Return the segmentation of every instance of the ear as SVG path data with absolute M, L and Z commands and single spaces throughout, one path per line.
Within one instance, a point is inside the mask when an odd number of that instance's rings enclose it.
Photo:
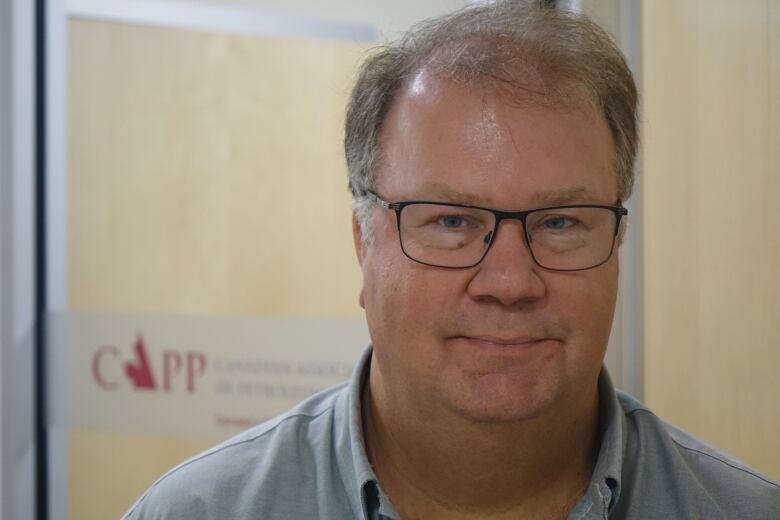
M 363 242 L 362 235 L 362 230 L 359 221 L 354 211 L 352 214 L 352 226 L 353 240 L 356 254 L 359 264 L 362 266 L 366 251 L 365 252 L 366 247 Z
M 616 243 L 617 249 L 621 247 L 624 241 L 627 230 L 628 224 L 628 214 L 622 218 L 620 222 L 616 239 Z
M 366 247 L 363 242 L 362 237 L 362 230 L 356 215 L 353 211 L 352 218 L 352 228 L 354 245 L 358 262 L 362 268 L 366 252 Z M 359 305 L 365 310 L 365 286 L 361 285 L 359 296 Z

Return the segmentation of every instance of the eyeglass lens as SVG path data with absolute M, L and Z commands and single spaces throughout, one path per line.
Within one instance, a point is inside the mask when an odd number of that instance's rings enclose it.
M 419 262 L 442 267 L 469 267 L 479 263 L 490 246 L 496 226 L 496 215 L 488 210 L 436 204 L 414 203 L 404 207 L 400 214 L 399 221 L 402 248 L 407 256 Z M 528 214 L 525 221 L 527 241 L 536 262 L 542 267 L 559 270 L 578 270 L 593 267 L 605 261 L 611 254 L 615 236 L 615 213 L 607 208 L 578 207 L 574 208 L 553 208 L 534 211 Z

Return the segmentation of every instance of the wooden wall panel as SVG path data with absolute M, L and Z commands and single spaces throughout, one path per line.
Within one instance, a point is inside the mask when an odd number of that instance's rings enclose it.
M 181 312 L 342 317 L 361 317 L 357 301 L 360 276 L 350 240 L 350 206 L 341 144 L 343 112 L 352 74 L 364 47 L 353 43 L 231 35 L 75 20 L 69 23 L 69 304 L 75 310 Z
M 68 299 L 70 309 L 109 312 L 192 313 L 363 319 L 357 301 L 361 275 L 352 248 L 351 213 L 341 141 L 344 109 L 354 70 L 366 47 L 357 43 L 233 35 L 78 20 L 69 21 Z M 212 442 L 76 431 L 69 435 L 68 461 L 69 518 L 83 520 L 118 518 L 147 487 L 169 468 Z
M 776 274 L 780 261 L 780 218 L 775 206 L 780 198 L 778 100 L 780 96 L 777 68 L 780 47 L 777 3 L 764 1 L 730 2 L 720 0 L 692 2 L 643 2 L 643 90 L 645 277 L 645 361 L 646 401 L 659 415 L 700 436 L 776 478 L 780 478 L 780 451 L 777 447 L 777 433 L 780 429 L 780 407 L 775 402 L 780 390 L 780 279 Z

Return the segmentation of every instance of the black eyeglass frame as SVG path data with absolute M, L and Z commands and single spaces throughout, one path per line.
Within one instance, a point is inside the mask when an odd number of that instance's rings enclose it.
M 621 219 L 628 215 L 628 210 L 623 207 L 620 200 L 616 201 L 615 205 L 585 204 L 576 204 L 542 207 L 519 211 L 505 211 L 473 205 L 434 201 L 416 200 L 397 202 L 388 202 L 373 191 L 366 190 L 366 198 L 378 205 L 395 212 L 400 245 L 402 251 L 406 257 L 415 262 L 428 266 L 447 269 L 468 269 L 479 265 L 484 259 L 491 248 L 496 237 L 499 225 L 502 220 L 518 220 L 522 223 L 524 240 L 534 262 L 540 267 L 550 271 L 569 272 L 589 270 L 604 264 L 611 258 L 620 227 Z M 493 214 L 495 218 L 495 223 L 490 235 L 490 239 L 481 257 L 471 265 L 463 266 L 445 266 L 421 261 L 409 255 L 405 249 L 401 235 L 401 213 L 404 208 L 416 204 L 425 204 L 457 207 L 487 211 Z M 575 208 L 597 208 L 611 210 L 615 216 L 615 223 L 612 243 L 608 254 L 603 261 L 588 267 L 573 269 L 559 269 L 546 267 L 540 263 L 536 257 L 530 244 L 526 222 L 528 215 L 539 211 L 559 209 L 573 209 Z

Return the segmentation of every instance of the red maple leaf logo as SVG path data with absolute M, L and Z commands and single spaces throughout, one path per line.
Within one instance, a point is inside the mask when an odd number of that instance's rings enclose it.
M 133 386 L 137 389 L 155 389 L 156 385 L 146 353 L 146 349 L 141 335 L 139 334 L 134 345 L 134 349 L 136 358 L 135 362 L 128 362 L 124 364 L 125 372 L 128 378 L 132 380 Z

